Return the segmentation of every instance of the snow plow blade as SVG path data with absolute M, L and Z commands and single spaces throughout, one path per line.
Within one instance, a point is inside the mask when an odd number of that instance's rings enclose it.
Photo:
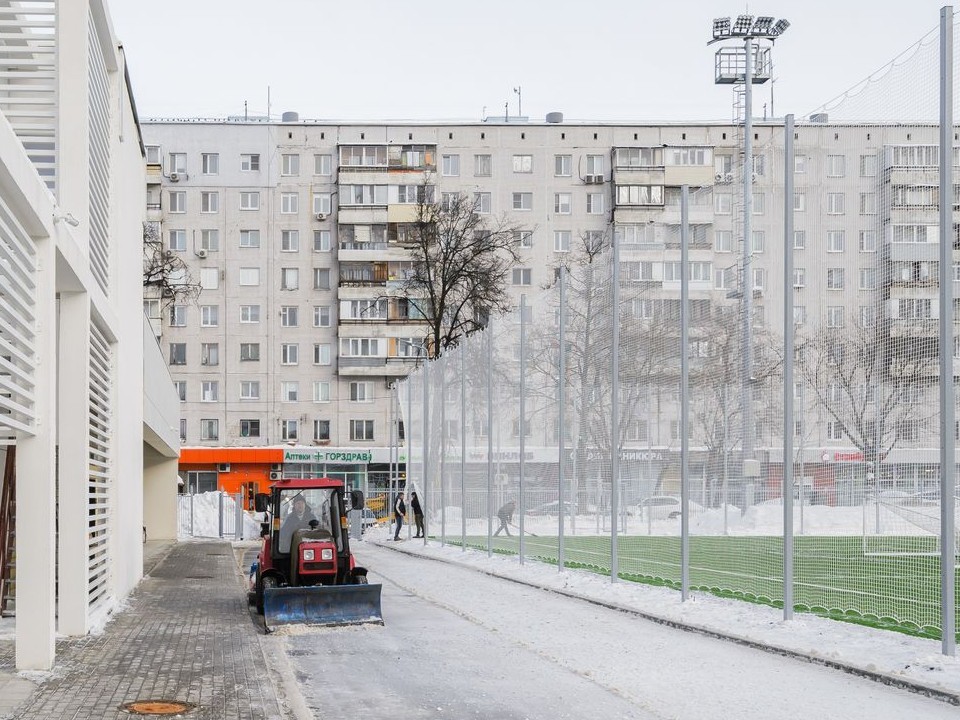
M 300 624 L 316 626 L 338 626 L 371 623 L 383 625 L 381 609 L 381 584 L 351 584 L 345 585 L 268 588 L 264 590 L 264 619 L 266 628 L 269 633 L 279 626 L 293 624 Z

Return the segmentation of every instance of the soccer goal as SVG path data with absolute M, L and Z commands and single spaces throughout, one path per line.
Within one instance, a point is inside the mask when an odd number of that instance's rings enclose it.
M 930 499 L 917 495 L 885 493 L 865 501 L 863 508 L 863 554 L 869 556 L 933 557 L 940 554 L 940 537 L 941 509 L 939 499 Z M 960 526 L 960 515 L 956 509 L 955 528 Z M 960 532 L 956 537 L 960 541 Z M 954 547 L 960 547 L 959 541 Z

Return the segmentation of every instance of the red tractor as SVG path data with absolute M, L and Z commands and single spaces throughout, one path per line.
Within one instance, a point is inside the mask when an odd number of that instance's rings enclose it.
M 343 481 L 330 478 L 284 479 L 271 486 L 271 492 L 256 494 L 255 510 L 268 513 L 268 520 L 262 524 L 263 543 L 259 554 L 253 593 L 258 611 L 263 613 L 267 630 L 283 624 L 341 625 L 364 623 L 382 623 L 380 600 L 381 586 L 368 584 L 366 568 L 357 566 L 350 550 L 345 487 Z M 353 490 L 349 495 L 351 508 L 363 508 L 363 492 Z

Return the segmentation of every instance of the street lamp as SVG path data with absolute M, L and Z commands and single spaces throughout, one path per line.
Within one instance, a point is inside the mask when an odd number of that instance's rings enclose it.
M 708 44 L 727 43 L 715 52 L 715 84 L 743 85 L 744 108 L 743 215 L 743 253 L 741 285 L 743 308 L 742 373 L 742 425 L 743 477 L 759 477 L 759 464 L 755 458 L 752 398 L 753 391 L 752 344 L 753 284 L 751 261 L 752 246 L 753 138 L 752 103 L 752 85 L 765 83 L 772 78 L 771 46 L 790 26 L 789 21 L 768 16 L 739 15 L 733 23 L 729 17 L 714 18 L 712 37 Z

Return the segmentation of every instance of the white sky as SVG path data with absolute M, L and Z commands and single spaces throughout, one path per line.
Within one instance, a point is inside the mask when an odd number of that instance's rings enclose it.
M 501 116 L 508 101 L 511 116 L 519 111 L 514 87 L 522 86 L 522 114 L 539 121 L 547 111 L 560 110 L 568 120 L 625 121 L 682 121 L 729 120 L 732 114 L 730 89 L 713 83 L 713 46 L 707 47 L 713 17 L 743 13 L 747 5 L 696 0 L 611 0 L 535 2 L 531 0 L 428 0 L 341 2 L 326 0 L 171 0 L 147 6 L 143 0 L 108 0 L 117 36 L 126 50 L 140 117 L 218 117 L 243 114 L 246 101 L 251 114 L 265 114 L 269 86 L 271 115 L 295 109 L 302 119 L 364 119 L 477 120 L 486 115 Z M 804 115 L 866 78 L 938 26 L 941 1 L 843 0 L 767 1 L 749 6 L 752 13 L 788 18 L 792 25 L 774 49 L 776 114 Z M 754 95 L 757 117 L 771 96 L 767 85 Z

